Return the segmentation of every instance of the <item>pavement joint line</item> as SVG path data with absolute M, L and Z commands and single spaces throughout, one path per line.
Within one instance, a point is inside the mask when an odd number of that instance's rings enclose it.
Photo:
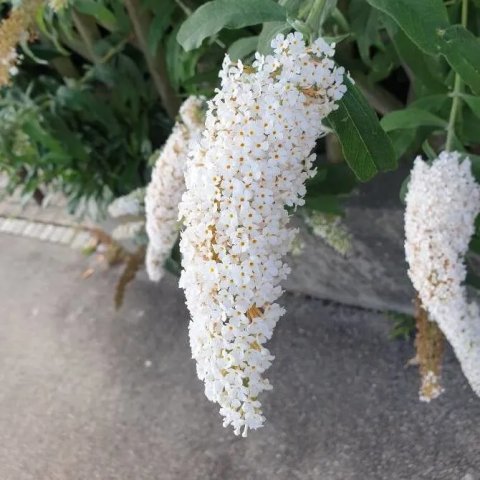
M 5 233 L 14 236 L 22 236 L 52 243 L 61 244 L 79 250 L 84 248 L 92 237 L 92 229 L 78 224 L 65 224 L 40 220 L 35 220 L 23 217 L 0 215 L 0 233 Z

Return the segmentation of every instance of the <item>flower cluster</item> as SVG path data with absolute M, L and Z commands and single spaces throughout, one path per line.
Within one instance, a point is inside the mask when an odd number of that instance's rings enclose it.
M 124 216 L 143 216 L 145 211 L 145 188 L 140 187 L 123 196 L 117 198 L 110 203 L 108 207 L 108 212 L 112 218 L 117 218 Z
M 17 54 L 16 48 L 19 43 L 29 38 L 29 29 L 34 21 L 36 13 L 41 4 L 41 0 L 25 0 L 17 7 L 13 9 L 9 17 L 1 21 L 0 26 L 0 87 L 9 83 L 10 77 L 16 75 L 18 72 L 17 64 L 21 61 L 21 56 Z
M 191 95 L 182 105 L 179 113 L 180 119 L 174 126 L 173 130 L 157 160 L 153 169 L 151 181 L 147 188 L 145 198 L 146 220 L 146 229 L 149 240 L 146 256 L 146 267 L 149 278 L 154 281 L 159 281 L 163 276 L 164 272 L 163 265 L 176 241 L 178 234 L 178 206 L 185 189 L 184 173 L 188 152 L 192 144 L 198 141 L 204 126 L 203 109 L 204 99 Z
M 341 216 L 315 211 L 307 215 L 305 218 L 306 223 L 312 230 L 314 235 L 322 239 L 328 245 L 340 254 L 345 256 L 350 251 L 352 246 L 351 235 L 349 231 L 342 221 Z
M 186 174 L 187 189 L 180 206 L 180 215 L 186 226 L 180 243 L 184 270 L 179 284 L 184 288 L 192 319 L 189 328 L 192 355 L 197 362 L 198 377 L 205 382 L 205 393 L 209 400 L 219 403 L 225 426 L 232 425 L 235 433 L 246 435 L 247 430 L 261 427 L 264 423 L 259 396 L 260 392 L 272 388 L 263 374 L 274 358 L 263 345 L 270 339 L 274 327 L 284 310 L 275 302 L 282 293 L 280 283 L 290 271 L 283 260 L 296 233 L 294 229 L 287 228 L 289 217 L 285 206 L 292 207 L 304 204 L 305 181 L 314 174 L 312 150 L 318 137 L 326 132 L 321 122 L 336 106 L 335 101 L 341 98 L 347 88 L 343 84 L 344 69 L 335 67 L 332 57 L 335 48 L 321 39 L 307 47 L 300 33 L 286 35 L 279 35 L 272 41 L 273 55 L 264 56 L 257 53 L 252 67 L 232 62 L 227 55 L 220 73 L 221 87 L 209 104 L 204 135 L 189 159 Z
M 464 260 L 474 228 L 475 217 L 480 211 L 480 188 L 472 177 L 470 159 L 461 160 L 457 152 L 443 152 L 430 166 L 417 157 L 413 168 L 406 201 L 405 226 L 406 239 L 405 244 L 406 258 L 409 265 L 409 275 L 425 309 L 438 325 L 453 348 L 465 374 L 475 392 L 480 395 L 480 322 L 478 305 L 468 302 L 465 285 L 466 271 Z

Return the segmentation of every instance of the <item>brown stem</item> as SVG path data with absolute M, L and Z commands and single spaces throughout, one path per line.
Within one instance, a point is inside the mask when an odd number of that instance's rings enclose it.
M 440 383 L 441 377 L 441 366 L 444 348 L 444 337 L 436 322 L 429 320 L 428 315 L 417 296 L 415 300 L 415 315 L 417 330 L 415 344 L 422 382 L 420 393 L 422 398 L 429 400 L 436 398 L 442 392 L 442 388 Z
M 149 49 L 147 38 L 147 33 L 150 29 L 152 21 L 151 16 L 142 6 L 138 0 L 125 0 L 125 5 L 132 23 L 133 29 L 139 45 L 147 63 L 148 68 L 153 80 L 158 93 L 167 112 L 172 119 L 174 119 L 178 111 L 180 104 L 179 99 L 169 80 L 166 66 L 165 55 L 162 47 L 158 46 L 156 53 L 152 55 Z

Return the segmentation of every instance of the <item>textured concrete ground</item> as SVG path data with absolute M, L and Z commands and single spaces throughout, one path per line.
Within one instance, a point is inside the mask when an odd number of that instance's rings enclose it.
M 137 281 L 129 290 L 124 308 L 116 314 L 111 305 L 117 270 L 97 272 L 87 279 L 80 278 L 87 262 L 78 252 L 63 246 L 0 234 L 0 480 L 178 480 L 480 480 L 480 400 L 471 393 L 450 351 L 445 361 L 445 395 L 429 406 L 417 401 L 417 371 L 403 366 L 414 353 L 409 343 L 388 340 L 391 324 L 383 315 L 289 295 L 282 299 L 289 313 L 281 320 L 270 346 L 277 358 L 269 374 L 275 389 L 264 396 L 267 427 L 242 440 L 223 428 L 215 406 L 205 399 L 188 350 L 187 313 L 174 279 L 170 277 L 159 286 Z

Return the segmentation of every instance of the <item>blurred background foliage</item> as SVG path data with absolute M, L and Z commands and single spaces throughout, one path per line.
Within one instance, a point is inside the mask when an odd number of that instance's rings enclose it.
M 347 68 L 355 85 L 349 84 L 349 93 L 329 123 L 335 133 L 318 142 L 318 174 L 308 185 L 307 208 L 341 215 L 341 200 L 361 181 L 368 180 L 379 171 L 395 169 L 402 162 L 410 162 L 417 152 L 432 158 L 445 146 L 449 130 L 454 148 L 472 154 L 478 175 L 480 147 L 480 81 L 479 66 L 480 0 L 278 0 L 216 0 L 209 2 L 198 0 L 72 0 L 59 9 L 41 1 L 29 39 L 18 46 L 23 56 L 18 72 L 0 92 L 0 169 L 9 173 L 9 189 L 22 188 L 25 195 L 40 198 L 45 185 L 61 189 L 69 198 L 71 210 L 79 210 L 92 203 L 101 210 L 111 199 L 148 183 L 151 157 L 167 138 L 182 98 L 194 93 L 211 96 L 218 85 L 218 73 L 225 53 L 248 62 L 255 51 L 268 52 L 270 39 L 278 33 L 296 29 L 308 36 L 322 36 L 337 43 L 336 61 Z M 464 106 L 451 122 L 452 103 L 458 96 Z M 3 19 L 10 15 L 12 2 L 1 1 Z M 455 71 L 464 81 L 465 87 L 455 93 Z M 462 17 L 462 7 L 467 2 L 469 11 L 466 20 Z

